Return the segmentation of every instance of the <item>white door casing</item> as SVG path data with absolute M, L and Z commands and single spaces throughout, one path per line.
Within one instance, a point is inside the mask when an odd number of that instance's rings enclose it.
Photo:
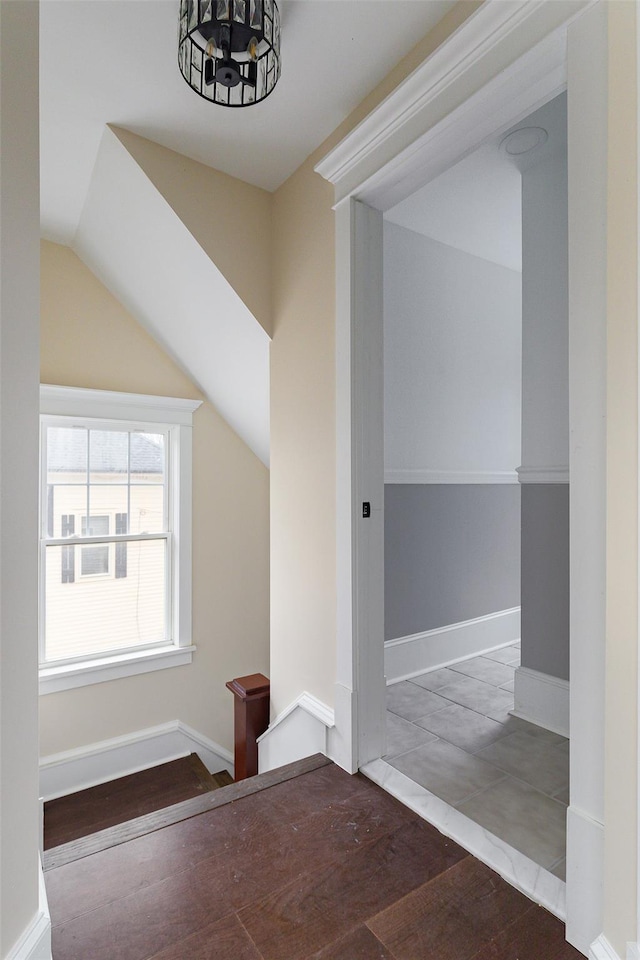
M 336 737 L 354 751 L 343 765 L 354 770 L 372 758 L 383 743 L 378 726 L 384 715 L 384 688 L 377 650 L 382 644 L 383 553 L 382 535 L 360 518 L 361 501 L 383 495 L 376 460 L 383 436 L 381 359 L 367 339 L 367 319 L 382 312 L 380 282 L 367 288 L 362 279 L 382 276 L 382 258 L 378 240 L 381 214 L 492 136 L 516 122 L 566 88 L 569 92 L 569 218 L 571 432 L 571 553 L 571 575 L 571 804 L 568 817 L 567 937 L 585 954 L 602 929 L 602 862 L 603 840 L 605 595 L 604 590 L 605 469 L 604 404 L 606 377 L 602 347 L 606 326 L 606 304 L 602 299 L 606 217 L 601 217 L 607 187 L 602 145 L 606 143 L 606 36 L 602 4 L 538 2 L 515 4 L 489 0 L 315 168 L 336 187 L 337 277 L 338 567 L 338 683 L 350 708 L 336 714 Z M 581 155 L 570 152 L 579 143 Z M 374 451 L 362 444 L 368 437 Z

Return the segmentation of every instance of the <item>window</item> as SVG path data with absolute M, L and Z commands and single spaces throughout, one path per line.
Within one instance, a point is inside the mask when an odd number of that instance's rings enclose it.
M 96 546 L 88 546 L 82 547 L 81 556 L 81 576 L 109 575 L 109 544 L 101 544 Z M 107 535 L 109 531 L 109 515 L 104 516 L 82 517 L 82 537 L 88 537 L 98 535 Z M 119 543 L 115 546 L 123 545 Z
M 190 567 L 191 419 L 198 402 L 43 385 L 41 389 L 41 435 L 40 670 L 42 693 L 191 661 L 191 572 Z

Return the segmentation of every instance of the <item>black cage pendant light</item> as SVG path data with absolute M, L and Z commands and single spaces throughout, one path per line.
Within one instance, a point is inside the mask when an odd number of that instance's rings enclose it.
M 236 107 L 248 106 L 264 99 L 272 92 L 280 75 L 280 30 L 279 13 L 275 0 L 180 0 L 179 43 L 179 68 L 187 83 L 203 98 L 225 106 Z

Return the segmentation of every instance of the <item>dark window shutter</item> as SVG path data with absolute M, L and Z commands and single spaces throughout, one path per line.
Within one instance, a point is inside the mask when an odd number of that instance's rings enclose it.
M 127 542 L 120 542 L 115 544 L 115 578 L 126 578 L 127 574 Z M 115 534 L 124 534 L 128 533 L 128 515 L 125 513 L 116 513 L 115 518 Z
M 61 568 L 62 566 L 61 579 L 61 583 L 69 583 L 75 581 L 75 546 L 62 546 Z M 61 522 L 61 536 L 70 536 L 74 535 L 75 529 L 75 515 L 63 515 Z

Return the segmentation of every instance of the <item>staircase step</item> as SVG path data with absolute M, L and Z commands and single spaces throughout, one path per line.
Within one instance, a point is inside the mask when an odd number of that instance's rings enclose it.
M 211 775 L 196 753 L 187 756 L 44 803 L 44 850 L 74 841 L 94 833 L 185 800 L 205 794 L 233 782 L 227 770 Z
M 216 790 L 166 807 L 46 850 L 43 857 L 43 870 L 47 871 L 183 821 L 315 770 L 332 762 L 321 753 L 312 756 L 241 781 L 224 786 Z

